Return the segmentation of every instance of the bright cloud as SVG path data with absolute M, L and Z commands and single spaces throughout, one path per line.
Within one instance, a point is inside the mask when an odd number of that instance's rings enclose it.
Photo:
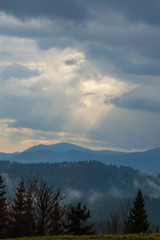
M 146 2 L 142 1 L 138 10 L 134 2 L 129 4 L 124 0 L 124 4 L 120 5 L 118 0 L 112 1 L 82 1 L 64 0 L 55 1 L 49 6 L 47 1 L 41 0 L 35 4 L 33 9 L 27 7 L 23 1 L 18 1 L 18 5 L 13 4 L 8 0 L 1 5 L 0 20 L 0 112 L 0 151 L 8 151 L 21 150 L 38 143 L 55 143 L 59 141 L 67 141 L 90 147 L 120 148 L 127 149 L 158 147 L 160 139 L 159 130 L 160 98 L 159 94 L 160 86 L 159 79 L 160 73 L 159 69 L 160 59 L 160 19 L 157 10 L 160 3 L 148 3 L 147 7 L 150 11 L 149 15 L 142 10 Z

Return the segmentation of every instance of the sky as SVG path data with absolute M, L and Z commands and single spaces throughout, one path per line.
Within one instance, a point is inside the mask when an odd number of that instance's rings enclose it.
M 160 6 L 160 1 L 154 0 L 136 0 L 132 1 L 124 0 L 20 0 L 0 0 L 0 152 L 9 152 L 22 151 L 36 144 L 54 144 L 60 142 L 67 142 L 95 149 L 109 149 L 127 151 L 136 151 L 160 147 L 160 16 L 159 12 Z

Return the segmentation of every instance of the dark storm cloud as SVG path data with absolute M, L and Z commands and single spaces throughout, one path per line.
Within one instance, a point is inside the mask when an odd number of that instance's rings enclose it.
M 116 105 L 117 107 L 124 108 L 132 110 L 137 110 L 151 112 L 160 113 L 160 101 L 156 100 L 158 99 L 150 98 L 150 96 L 145 96 L 142 92 L 142 96 L 140 96 L 140 92 L 138 93 L 137 94 L 137 90 L 132 90 L 132 91 L 125 94 L 121 97 L 119 97 L 109 100 L 106 99 L 105 103 L 108 104 L 110 103 Z
M 160 2 L 156 0 L 140 0 L 142 1 L 136 0 L 132 1 L 124 0 L 97 0 L 53 0 L 29 0 L 25 1 L 19 0 L 0 0 L 0 9 L 5 12 L 14 16 L 22 19 L 29 18 L 41 17 L 41 16 L 49 18 L 56 18 L 54 17 L 70 20 L 79 22 L 83 21 L 88 18 L 92 11 L 94 12 L 100 9 L 107 11 L 111 11 L 119 13 L 126 16 L 129 19 L 134 22 L 145 22 L 151 24 L 160 24 L 160 13 L 159 15 Z
M 96 60 L 96 62 L 98 58 L 101 62 L 101 67 L 105 68 L 106 70 L 107 64 L 108 62 L 112 63 L 116 68 L 116 72 L 122 72 L 126 74 L 143 75 L 159 76 L 160 74 L 160 67 L 159 69 L 160 63 L 160 59 L 156 59 L 153 63 L 150 58 L 148 60 L 147 58 L 141 62 L 142 61 L 135 61 L 131 58 L 129 53 L 125 53 L 121 51 L 117 51 L 106 49 L 102 46 L 92 45 L 90 45 L 86 51 L 88 57 Z M 109 69 L 107 69 L 108 71 L 109 73 Z
M 37 70 L 33 70 L 19 64 L 14 64 L 10 65 L 4 68 L 2 72 L 1 71 L 0 76 L 3 80 L 7 80 L 11 78 L 15 78 L 19 79 L 23 78 L 27 78 L 40 75 L 40 72 Z
M 139 63 L 135 64 L 126 59 L 125 58 L 125 62 L 124 60 L 120 65 L 119 63 L 119 67 L 121 67 L 121 70 L 125 73 L 139 75 L 147 75 L 156 76 L 160 76 L 160 70 L 159 65 L 160 67 L 160 62 L 154 63 L 150 62 L 144 63 L 146 64 Z
M 35 39 L 38 45 L 41 50 L 46 50 L 52 47 L 56 47 L 63 48 L 77 46 L 86 51 L 90 48 L 95 56 L 101 58 L 104 54 L 119 68 L 125 73 L 124 64 L 127 72 L 131 73 L 136 72 L 136 66 L 131 66 L 132 64 L 129 59 L 131 54 L 153 59 L 160 59 L 160 30 L 158 25 L 160 21 L 160 16 L 159 12 L 160 2 L 156 1 L 143 0 L 139 2 L 138 0 L 133 1 L 121 0 L 112 0 L 114 1 L 104 0 L 95 1 L 90 0 L 86 1 L 74 0 L 55 0 L 53 1 L 45 0 L 24 1 L 18 0 L 13 1 L 7 0 L 6 1 L 2 1 L 1 10 L 7 13 L 23 19 L 35 18 L 44 16 L 46 19 L 50 19 L 51 22 L 42 23 L 42 26 L 31 25 L 27 22 L 22 25 L 1 24 L 0 29 L 0 33 L 4 35 L 10 35 L 22 37 L 26 37 Z M 156 24 L 154 26 L 148 25 L 151 21 Z M 137 69 L 140 74 L 148 74 L 148 73 L 144 73 Z M 154 71 L 154 69 L 149 71 L 149 74 Z M 158 72 L 157 67 L 154 72 Z M 140 24 L 136 22 L 140 20 Z M 76 24 L 78 23 L 86 23 L 84 24 Z M 120 56 L 121 54 L 121 59 L 119 62 Z
M 117 106 L 122 108 L 126 108 L 134 110 L 148 111 L 151 112 L 160 112 L 160 103 L 156 102 L 155 101 L 141 98 L 132 98 L 125 96 L 122 98 L 117 98 L 112 101 L 112 103 L 113 103 Z
M 5 87 L 1 88 L 0 101 L 0 108 L 1 118 L 16 119 L 12 126 L 51 131 L 64 131 L 76 133 L 81 137 L 85 136 L 98 141 L 103 141 L 111 147 L 149 147 L 156 146 L 160 141 L 159 131 L 160 127 L 160 99 L 159 92 L 160 86 L 159 82 L 160 70 L 160 1 L 151 0 L 55 0 L 0 0 L 0 34 L 3 45 L 1 49 L 2 63 L 0 75 L 0 80 L 4 79 L 16 78 L 22 80 L 2 81 Z M 38 71 L 29 69 L 23 66 L 27 62 L 33 62 L 44 70 L 44 75 L 33 81 L 27 78 L 39 75 Z M 13 64 L 2 70 L 3 65 L 10 61 L 21 63 L 22 65 Z M 81 62 L 77 59 L 75 54 L 82 54 L 84 58 Z M 105 88 L 102 92 L 103 84 L 106 89 L 106 98 L 105 103 L 110 106 L 104 106 Z M 130 92 L 123 94 L 136 86 L 140 86 Z M 5 57 L 7 52 L 11 53 L 11 57 Z M 87 85 L 86 91 L 83 86 L 86 81 Z M 95 104 L 95 109 L 91 107 Z
M 30 18 L 41 17 L 53 19 L 56 18 L 60 18 L 77 22 L 83 22 L 88 16 L 88 11 L 84 6 L 84 1 L 78 0 L 47 0 L 29 0 L 25 1 L 19 0 L 4 0 L 6 1 L 1 0 L 0 3 L 0 9 L 8 14 L 10 14 L 16 17 L 17 18 L 23 19 Z
M 126 16 L 129 20 L 136 23 L 137 22 L 143 22 L 143 23 L 159 25 L 160 23 L 160 16 L 159 12 L 160 6 L 160 1 L 155 0 L 149 1 L 151 0 L 140 0 L 142 1 L 136 0 L 132 1 L 124 0 L 111 0 L 113 1 L 107 0 L 89 0 L 91 6 L 96 9 L 106 9 L 106 8 L 110 11 L 116 12 Z

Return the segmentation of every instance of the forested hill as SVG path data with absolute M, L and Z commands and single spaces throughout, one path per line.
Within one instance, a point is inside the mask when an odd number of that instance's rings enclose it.
M 97 160 L 107 164 L 111 164 L 119 166 L 128 166 L 146 173 L 150 174 L 154 174 L 156 175 L 160 173 L 160 148 L 150 150 L 141 152 L 134 152 L 130 153 L 113 151 L 107 150 L 101 150 L 97 151 L 81 147 L 73 144 L 65 143 L 60 143 L 52 145 L 40 145 L 34 146 L 22 152 L 16 152 L 11 154 L 5 153 L 0 153 L 0 160 L 8 160 L 12 162 L 27 163 L 34 163 L 45 162 L 43 163 L 49 162 L 51 163 L 68 161 L 66 162 L 79 161 Z
M 107 214 L 118 209 L 123 201 L 129 201 L 125 198 L 135 198 L 138 186 L 142 189 L 144 196 L 147 195 L 153 198 L 152 200 L 148 198 L 146 200 L 146 206 L 149 214 L 149 218 L 152 223 L 157 224 L 160 220 L 159 214 L 160 208 L 159 209 L 160 203 L 159 197 L 160 197 L 159 179 L 155 177 L 143 174 L 138 171 L 128 167 L 119 167 L 111 165 L 106 165 L 97 161 L 82 162 L 70 163 L 66 162 L 60 163 L 50 163 L 24 164 L 13 162 L 12 164 L 8 161 L 0 161 L 0 174 L 4 177 L 9 195 L 12 195 L 13 191 L 18 181 L 22 176 L 24 180 L 34 177 L 42 178 L 50 184 L 54 185 L 55 188 L 61 188 L 66 196 L 66 200 L 70 202 L 79 200 L 86 203 L 91 211 L 92 218 L 96 221 L 106 219 Z
M 25 179 L 33 177 L 41 177 L 45 180 L 50 184 L 54 185 L 56 188 L 60 188 L 69 193 L 73 198 L 79 196 L 79 198 L 85 196 L 85 191 L 90 192 L 90 195 L 88 195 L 91 199 L 92 195 L 99 197 L 102 196 L 123 198 L 124 197 L 130 197 L 134 196 L 136 192 L 138 187 L 141 187 L 144 193 L 153 197 L 159 195 L 160 193 L 158 190 L 159 179 L 158 178 L 143 174 L 138 171 L 133 169 L 129 167 L 119 167 L 111 165 L 106 165 L 98 161 L 94 161 L 70 163 L 66 162 L 60 163 L 42 163 L 24 164 L 13 162 L 12 164 L 8 161 L 0 161 L 0 172 L 4 177 L 9 186 L 16 184 L 16 182 L 21 176 Z

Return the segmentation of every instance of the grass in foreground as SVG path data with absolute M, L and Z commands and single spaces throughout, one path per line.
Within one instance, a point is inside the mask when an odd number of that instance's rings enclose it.
M 58 236 L 50 237 L 52 236 L 46 237 L 30 237 L 18 238 L 14 238 L 14 240 L 49 240 L 160 240 L 160 233 L 156 233 L 152 234 L 137 234 L 119 235 L 99 235 L 81 236 Z M 12 240 L 10 239 L 12 238 L 8 239 L 6 240 Z

